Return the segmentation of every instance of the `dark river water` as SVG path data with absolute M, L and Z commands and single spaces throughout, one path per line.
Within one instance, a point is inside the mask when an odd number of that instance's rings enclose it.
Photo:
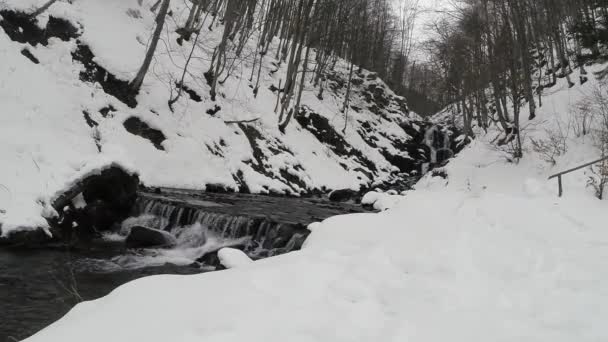
M 135 279 L 156 274 L 193 274 L 203 272 L 200 268 L 188 266 L 176 266 L 170 265 L 124 270 L 106 271 L 99 269 L 101 262 L 110 259 L 111 255 L 104 253 L 87 252 L 86 254 L 54 250 L 41 250 L 19 251 L 0 249 L 0 342 L 20 340 L 30 336 L 60 318 L 80 301 L 96 299 L 106 295 L 118 286 Z
M 177 248 L 166 250 L 125 250 L 124 239 L 111 239 L 101 240 L 84 250 L 72 251 L 53 249 L 38 249 L 20 250 L 0 248 L 0 342 L 21 340 L 30 336 L 59 319 L 79 302 L 103 297 L 119 286 L 135 279 L 156 274 L 193 274 L 211 271 L 206 267 L 189 260 L 196 258 Z M 349 204 L 337 204 L 318 199 L 292 198 L 235 194 L 217 194 L 165 189 L 152 193 L 141 193 L 133 215 L 150 214 L 149 209 L 172 224 L 173 228 L 168 226 L 162 229 L 175 231 L 180 222 L 198 222 L 217 232 L 236 232 L 252 226 L 248 222 L 259 222 L 254 226 L 269 228 L 256 230 L 257 237 L 265 240 L 264 233 L 269 236 L 282 232 L 290 232 L 289 227 L 296 225 L 305 225 L 334 215 L 364 211 L 360 206 Z M 276 224 L 260 224 L 261 220 L 269 220 Z M 282 253 L 292 249 L 281 248 Z

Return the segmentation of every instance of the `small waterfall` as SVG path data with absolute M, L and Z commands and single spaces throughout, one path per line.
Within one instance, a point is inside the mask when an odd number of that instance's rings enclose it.
M 451 148 L 451 143 L 450 134 L 447 130 L 443 130 L 440 126 L 434 125 L 427 129 L 425 133 L 424 143 L 428 148 L 429 146 L 430 154 L 429 162 L 423 164 L 422 169 L 423 174 L 429 171 L 430 167 L 434 166 L 452 157 L 454 153 Z
M 198 248 L 203 246 L 211 239 L 215 239 L 215 245 L 230 244 L 243 246 L 245 252 L 252 258 L 256 259 L 286 253 L 300 248 L 310 232 L 302 226 L 295 224 L 275 222 L 263 216 L 252 217 L 213 211 L 205 207 L 199 207 L 170 203 L 157 198 L 149 198 L 144 195 L 139 197 L 136 203 L 134 214 L 138 223 L 146 226 L 171 232 L 178 240 L 178 248 Z M 127 220 L 123 225 L 123 230 L 128 229 L 128 225 L 134 223 Z

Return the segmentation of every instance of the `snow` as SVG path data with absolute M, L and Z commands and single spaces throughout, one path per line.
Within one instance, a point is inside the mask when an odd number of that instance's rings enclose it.
M 370 206 L 377 210 L 385 210 L 392 207 L 402 199 L 405 194 L 401 195 L 397 195 L 396 192 L 391 192 L 383 193 L 375 191 L 371 191 L 366 193 L 362 199 L 360 204 Z
M 237 249 L 231 248 L 223 248 L 218 251 L 218 257 L 221 264 L 227 268 L 231 268 L 242 267 L 251 264 L 253 261 L 242 251 Z

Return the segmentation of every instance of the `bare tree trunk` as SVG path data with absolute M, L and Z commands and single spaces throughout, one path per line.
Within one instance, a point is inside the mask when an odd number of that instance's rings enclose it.
M 310 46 L 307 46 L 306 50 L 305 57 L 303 64 L 303 68 L 299 86 L 298 94 L 295 105 L 291 111 L 289 111 L 288 115 L 283 123 L 279 124 L 279 130 L 283 133 L 285 133 L 285 130 L 295 112 L 296 116 L 299 112 L 299 109 L 302 95 L 304 88 L 308 62 L 310 50 Z
M 238 4 L 237 0 L 227 0 L 225 13 L 224 18 L 224 30 L 221 41 L 217 48 L 217 58 L 215 67 L 215 71 L 213 74 L 213 81 L 211 85 L 210 95 L 212 101 L 216 101 L 216 93 L 217 85 L 220 74 L 223 69 L 225 63 L 226 55 L 226 50 L 228 39 L 233 28 L 235 18 L 237 14 L 236 11 L 236 7 Z
M 170 0 L 163 0 L 159 13 L 156 19 L 156 28 L 153 35 L 151 43 L 147 52 L 143 63 L 137 75 L 134 79 L 130 84 L 130 87 L 133 92 L 138 93 L 143 83 L 145 77 L 149 68 L 157 46 L 163 28 L 167 13 L 169 8 Z
M 347 85 L 347 88 L 343 104 L 342 112 L 348 111 L 347 110 L 349 103 L 351 90 L 352 82 L 352 78 L 354 71 L 354 62 L 351 61 L 351 64 L 349 72 L 349 77 Z
M 149 9 L 153 12 L 157 12 L 156 11 L 161 3 L 162 0 L 157 0 L 156 3 Z

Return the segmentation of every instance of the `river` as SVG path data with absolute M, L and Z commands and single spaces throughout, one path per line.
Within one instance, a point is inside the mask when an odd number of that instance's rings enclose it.
M 197 260 L 203 255 L 197 255 L 193 250 L 200 252 L 202 246 L 193 246 L 192 241 L 208 245 L 210 238 L 191 237 L 200 231 L 190 227 L 203 226 L 202 234 L 211 234 L 219 239 L 229 239 L 252 235 L 251 243 L 245 247 L 245 252 L 255 259 L 283 253 L 299 248 L 304 237 L 296 239 L 307 224 L 335 215 L 363 211 L 358 205 L 332 203 L 320 199 L 294 198 L 233 194 L 216 194 L 164 189 L 160 191 L 142 192 L 132 216 L 155 215 L 165 220 L 161 228 L 177 235 L 186 232 L 184 246 L 171 249 L 149 249 L 127 250 L 121 236 L 99 240 L 86 249 L 70 250 L 54 248 L 32 249 L 16 249 L 0 248 L 0 342 L 21 340 L 32 335 L 60 318 L 79 302 L 103 297 L 122 284 L 142 277 L 159 274 L 196 274 L 213 270 Z

